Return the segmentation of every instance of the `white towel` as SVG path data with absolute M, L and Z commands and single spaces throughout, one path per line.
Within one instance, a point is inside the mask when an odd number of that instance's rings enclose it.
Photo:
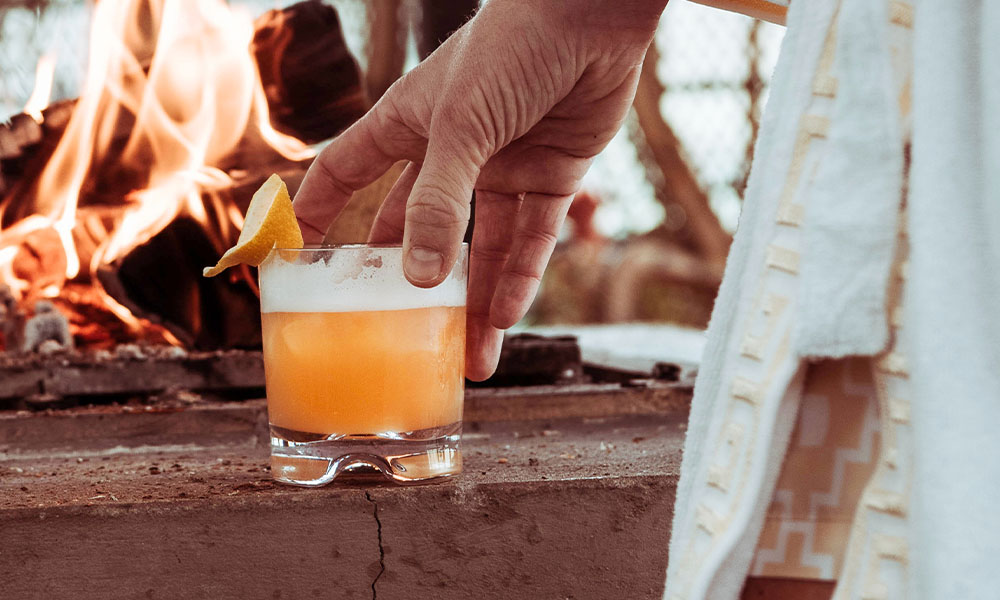
M 994 505 L 1000 498 L 1000 0 L 916 0 L 915 9 L 912 133 L 908 218 L 910 256 L 903 314 L 911 385 L 911 420 L 915 446 L 913 487 L 909 500 L 909 590 L 912 597 L 931 600 L 1000 598 L 1000 509 Z M 680 564 L 676 559 L 697 533 L 695 508 L 705 501 L 706 487 L 695 483 L 708 466 L 724 418 L 723 360 L 734 350 L 768 241 L 754 238 L 774 212 L 792 156 L 796 132 L 808 98 L 820 48 L 833 8 L 840 3 L 841 47 L 839 104 L 835 104 L 829 149 L 858 155 L 833 157 L 823 167 L 813 191 L 823 203 L 808 209 L 801 269 L 806 322 L 797 322 L 797 349 L 803 357 L 875 353 L 886 345 L 885 287 L 895 230 L 895 213 L 902 189 L 899 115 L 887 102 L 886 47 L 878 38 L 890 0 L 794 0 L 788 14 L 788 26 L 757 148 L 743 213 L 709 329 L 709 338 L 694 397 L 676 503 L 665 599 L 737 599 L 754 547 L 752 542 L 768 504 L 765 492 L 781 464 L 755 463 L 754 490 L 747 490 L 744 504 L 733 515 L 737 530 L 725 532 L 731 554 L 708 564 Z M 765 456 L 782 456 L 783 427 L 766 428 L 757 443 L 771 449 Z M 869 179 L 850 181 L 850 172 Z M 822 313 L 827 298 L 834 310 Z
M 811 84 L 823 46 L 823 36 L 834 14 L 835 2 L 810 3 L 799 1 L 792 3 L 787 16 L 788 28 L 775 69 L 768 108 L 764 113 L 743 209 L 709 327 L 707 344 L 700 368 L 686 434 L 680 481 L 676 493 L 670 553 L 671 557 L 677 557 L 692 531 L 698 492 L 693 485 L 697 472 L 705 468 L 713 449 L 709 442 L 718 438 L 709 432 L 720 429 L 724 394 L 722 372 L 724 358 L 737 343 L 736 337 L 742 329 L 739 317 L 744 313 L 740 308 L 753 301 L 757 269 L 750 266 L 763 263 L 766 246 L 754 233 L 773 217 L 792 159 L 800 119 L 812 97 Z M 722 588 L 739 590 L 747 571 L 745 567 L 720 573 Z M 682 566 L 676 559 L 668 562 L 667 588 L 664 598 L 673 598 L 671 586 Z M 770 465 L 771 471 L 766 479 L 774 479 L 781 465 L 779 461 Z M 747 566 L 751 557 L 744 556 Z
M 920 599 L 994 599 L 1000 597 L 1000 403 L 1000 137 L 1000 4 L 997 0 L 921 0 L 915 16 L 913 148 L 910 183 L 909 228 L 911 247 L 906 321 L 912 331 L 910 378 L 917 396 L 912 403 L 912 421 L 916 447 L 911 538 L 912 546 L 911 587 Z
M 890 269 L 894 258 L 898 217 L 903 185 L 903 143 L 899 103 L 890 57 L 888 1 L 882 0 L 842 0 L 838 17 L 836 63 L 837 90 L 825 154 L 806 204 L 799 298 L 801 314 L 795 329 L 795 348 L 804 357 L 836 357 L 877 354 L 887 346 L 889 327 L 886 313 Z

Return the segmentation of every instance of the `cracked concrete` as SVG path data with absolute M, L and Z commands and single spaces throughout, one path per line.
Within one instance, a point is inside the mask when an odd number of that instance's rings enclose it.
M 382 526 L 379 516 L 378 509 L 378 504 L 369 491 L 365 491 L 365 497 L 373 506 L 373 514 L 377 528 L 377 532 L 379 556 L 379 562 L 380 568 L 377 574 L 371 584 L 372 596 L 372 600 L 376 600 L 377 596 L 376 584 L 385 571 L 385 554 L 383 545 Z

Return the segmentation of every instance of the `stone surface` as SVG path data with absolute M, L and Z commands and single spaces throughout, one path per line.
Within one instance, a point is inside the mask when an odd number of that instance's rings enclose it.
M 33 458 L 57 455 L 85 456 L 112 449 L 117 452 L 148 451 L 163 447 L 178 449 L 206 447 L 249 447 L 266 442 L 268 436 L 265 400 L 231 401 L 213 401 L 196 394 L 178 392 L 164 395 L 149 403 L 140 403 L 81 406 L 59 409 L 57 404 L 42 412 L 0 411 L 0 458 Z M 477 423 L 573 418 L 585 419 L 628 415 L 685 413 L 690 400 L 691 388 L 685 385 L 647 380 L 618 383 L 471 389 L 466 390 L 465 415 L 466 431 L 474 431 Z
M 463 475 L 435 485 L 398 487 L 375 475 L 354 475 L 322 489 L 300 489 L 274 483 L 269 476 L 265 401 L 216 401 L 188 392 L 167 393 L 147 402 L 0 412 L 0 573 L 0 598 L 305 598 L 498 597 L 598 599 L 610 597 L 657 598 L 662 594 L 671 512 L 691 388 L 687 385 L 648 379 L 615 383 L 471 389 L 466 392 Z
M 263 396 L 265 383 L 263 357 L 260 351 L 230 350 L 207 352 L 188 352 L 172 346 L 141 346 L 137 344 L 119 344 L 112 352 L 68 351 L 56 357 L 32 352 L 17 354 L 0 352 L 0 405 L 14 406 L 25 396 L 42 393 L 54 396 L 99 402 L 109 397 L 125 395 L 147 396 L 169 390 L 208 392 Z M 580 348 L 572 337 L 543 338 L 539 336 L 515 335 L 505 338 L 496 374 L 490 380 L 474 385 L 481 389 L 508 386 L 583 383 Z M 36 331 L 26 343 L 34 349 L 56 333 L 48 331 L 48 322 L 62 324 L 60 343 L 55 346 L 59 353 L 72 347 L 65 318 L 46 301 L 47 311 L 29 321 Z M 0 318 L 14 310 L 1 303 L 5 299 L 0 289 Z
M 0 461 L 0 572 L 0 597 L 149 598 L 371 598 L 431 597 L 436 598 L 658 598 L 662 592 L 667 543 L 686 415 L 678 411 L 628 416 L 470 423 L 464 438 L 465 473 L 453 480 L 435 485 L 400 487 L 362 476 L 321 489 L 302 489 L 273 484 L 267 471 L 266 447 L 259 443 L 191 450 L 103 448 L 76 457 L 70 453 Z
M 36 355 L 11 356 L 0 354 L 0 399 L 15 399 L 35 393 L 46 393 L 59 396 L 106 396 L 118 394 L 154 393 L 170 389 L 203 390 L 264 390 L 264 372 L 260 353 L 246 351 L 202 352 L 178 355 L 167 349 L 158 349 L 155 355 L 147 354 L 137 346 L 122 345 L 117 356 L 106 358 L 94 354 L 80 353 L 70 354 L 64 357 L 43 357 Z

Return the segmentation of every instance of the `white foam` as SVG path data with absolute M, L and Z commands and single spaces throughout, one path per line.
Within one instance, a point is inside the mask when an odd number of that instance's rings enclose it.
M 397 248 L 367 248 L 369 249 L 297 251 L 272 251 L 259 270 L 262 312 L 333 312 L 398 310 L 442 306 L 464 306 L 466 302 L 466 280 L 467 260 L 463 253 L 449 276 L 438 286 L 426 289 L 413 286 L 402 275 L 402 252 Z

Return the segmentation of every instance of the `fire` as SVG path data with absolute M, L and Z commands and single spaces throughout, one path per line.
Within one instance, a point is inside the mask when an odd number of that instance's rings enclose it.
M 86 281 L 96 289 L 107 308 L 131 327 L 142 327 L 141 321 L 104 291 L 97 276 L 98 269 L 121 258 L 157 234 L 178 216 L 185 215 L 198 221 L 225 248 L 243 225 L 239 209 L 220 192 L 234 185 L 232 178 L 218 166 L 252 127 L 277 152 L 293 161 L 312 157 L 314 151 L 299 140 L 275 131 L 268 120 L 267 101 L 250 47 L 254 29 L 251 17 L 219 0 L 101 0 L 94 8 L 89 48 L 89 61 L 83 90 L 70 119 L 30 198 L 8 196 L 0 207 L 0 220 L 13 223 L 0 233 L 0 278 L 22 302 L 57 295 L 69 280 Z M 86 193 L 93 193 L 95 168 L 113 161 L 112 175 L 133 183 L 115 206 L 85 202 Z M 50 92 L 54 58 L 48 57 L 39 62 L 37 85 L 25 110 L 41 123 Z M 59 252 L 40 260 L 36 271 L 25 273 L 17 264 L 23 249 L 43 237 L 58 242 Z
M 56 60 L 54 55 L 44 55 L 39 61 L 36 67 L 36 73 L 35 86 L 31 94 L 24 107 L 23 112 L 29 115 L 37 122 L 41 123 L 43 119 L 41 111 L 48 106 L 51 94 L 55 70 Z

